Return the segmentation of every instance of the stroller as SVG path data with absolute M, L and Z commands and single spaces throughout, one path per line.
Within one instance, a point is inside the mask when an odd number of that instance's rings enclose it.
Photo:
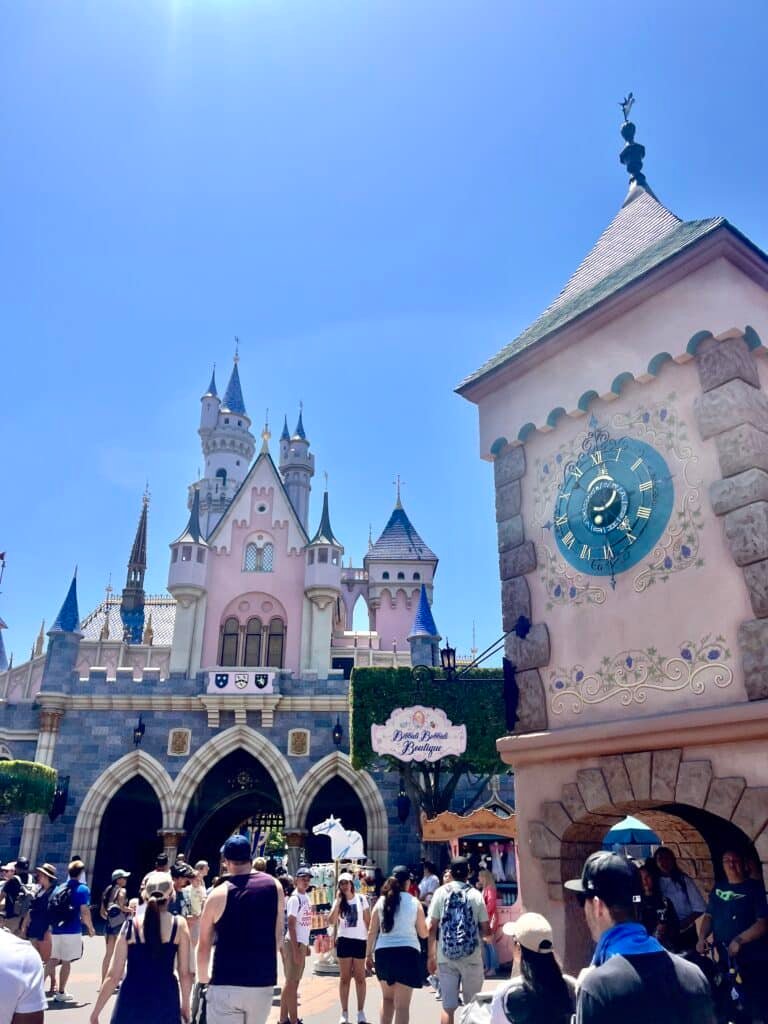
M 747 1009 L 736 959 L 729 956 L 726 945 L 719 943 L 710 943 L 708 955 L 702 955 L 694 951 L 683 954 L 685 958 L 700 968 L 709 982 L 715 1007 L 718 1024 L 751 1024 L 752 1017 Z

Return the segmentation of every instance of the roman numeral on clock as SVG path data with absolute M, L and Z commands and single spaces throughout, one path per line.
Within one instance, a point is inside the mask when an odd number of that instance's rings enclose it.
M 569 530 L 562 538 L 563 544 L 570 549 L 572 548 L 575 542 L 575 537 L 573 533 Z
M 555 517 L 554 522 L 555 526 L 559 526 L 558 527 L 566 525 L 568 521 L 568 515 L 563 515 Z
M 589 560 L 591 556 L 591 549 L 589 545 L 585 544 L 582 547 L 580 554 L 580 560 Z
M 653 489 L 653 481 L 649 480 L 642 483 L 639 487 L 639 492 L 645 492 Z
M 637 509 L 637 517 L 643 519 L 649 519 L 651 514 L 651 508 L 642 506 Z
M 591 458 L 593 461 L 594 465 L 598 465 L 602 464 L 603 460 L 603 454 L 601 450 L 597 450 L 597 451 L 591 454 Z

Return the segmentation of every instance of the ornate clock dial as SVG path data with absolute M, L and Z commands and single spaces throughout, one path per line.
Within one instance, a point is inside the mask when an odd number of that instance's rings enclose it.
M 583 573 L 613 577 L 641 561 L 659 540 L 669 520 L 673 503 L 673 486 L 667 463 L 656 450 L 640 440 L 626 438 L 608 439 L 566 467 L 563 482 L 556 499 L 553 525 L 558 550 L 569 563 Z

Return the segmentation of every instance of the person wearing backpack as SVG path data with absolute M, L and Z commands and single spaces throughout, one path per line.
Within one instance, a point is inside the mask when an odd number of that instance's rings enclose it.
M 51 960 L 53 967 L 53 998 L 55 1002 L 71 1002 L 73 997 L 66 992 L 66 984 L 69 978 L 72 962 L 81 958 L 83 953 L 82 924 L 86 925 L 89 936 L 93 937 L 95 933 L 90 912 L 90 889 L 78 880 L 84 866 L 80 860 L 69 862 L 67 881 L 55 888 L 48 903 L 52 934 Z M 59 983 L 56 987 L 56 969 L 59 965 Z
M 466 857 L 456 857 L 451 862 L 452 881 L 439 887 L 433 895 L 429 910 L 429 946 L 428 967 L 430 974 L 437 973 L 442 997 L 441 1024 L 453 1024 L 455 1012 L 459 1005 L 459 990 L 465 1003 L 469 1003 L 483 986 L 484 974 L 482 951 L 482 939 L 490 935 L 489 916 L 482 895 L 475 887 L 468 884 L 469 862 Z

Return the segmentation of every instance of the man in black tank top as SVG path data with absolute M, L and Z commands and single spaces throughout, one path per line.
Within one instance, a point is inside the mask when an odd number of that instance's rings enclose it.
M 213 889 L 206 901 L 200 921 L 200 933 L 197 951 L 197 973 L 199 982 L 207 985 L 207 1024 L 230 1024 L 236 1018 L 244 1024 L 265 1024 L 271 1008 L 273 992 L 277 979 L 277 950 L 282 937 L 284 910 L 283 887 L 272 876 L 252 870 L 250 844 L 246 836 L 234 835 L 227 840 L 221 850 L 229 879 Z M 217 937 L 212 968 L 210 963 L 214 932 Z

